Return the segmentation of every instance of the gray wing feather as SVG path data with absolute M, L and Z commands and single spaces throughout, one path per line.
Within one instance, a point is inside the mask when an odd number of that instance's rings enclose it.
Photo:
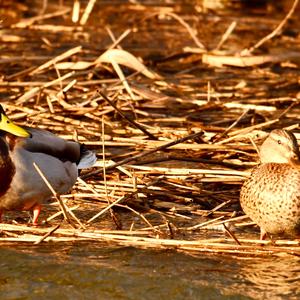
M 47 154 L 55 157 L 63 161 L 68 160 L 72 162 L 79 163 L 81 157 L 81 153 L 80 144 L 76 142 L 72 141 L 68 141 L 61 138 L 48 131 L 35 128 L 26 127 L 25 129 L 29 131 L 33 135 L 29 138 L 24 139 L 22 147 L 28 151 L 33 152 L 38 152 Z

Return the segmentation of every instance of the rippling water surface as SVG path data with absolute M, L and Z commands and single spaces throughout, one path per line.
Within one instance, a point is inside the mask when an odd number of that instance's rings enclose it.
M 42 245 L 37 247 L 28 245 L 1 248 L 0 289 L 0 299 L 68 299 L 283 299 L 299 299 L 300 295 L 299 279 L 300 267 L 298 258 L 238 258 L 215 255 L 199 255 L 195 256 L 169 251 L 153 251 L 128 248 L 112 248 L 102 244 L 71 244 L 62 246 L 50 245 Z

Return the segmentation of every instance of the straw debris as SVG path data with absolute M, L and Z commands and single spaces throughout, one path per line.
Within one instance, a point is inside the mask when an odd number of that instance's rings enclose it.
M 209 30 L 205 39 L 203 27 L 215 24 L 213 19 L 192 18 L 170 7 L 165 8 L 128 5 L 118 7 L 125 17 L 131 18 L 130 26 L 120 17 L 120 27 L 99 26 L 97 13 L 111 13 L 109 5 L 97 12 L 97 1 L 89 1 L 86 7 L 78 0 L 71 6 L 56 11 L 51 5 L 41 15 L 4 24 L 5 32 L 1 34 L 5 50 L 0 60 L 1 77 L 0 81 L 1 101 L 10 117 L 17 123 L 46 129 L 67 139 L 75 139 L 97 152 L 98 162 L 92 169 L 80 174 L 77 184 L 69 195 L 54 195 L 59 202 L 52 201 L 46 204 L 42 214 L 46 223 L 37 228 L 25 225 L 27 221 L 25 212 L 9 212 L 5 218 L 6 223 L 1 224 L 0 243 L 21 242 L 50 245 L 55 242 L 85 241 L 110 243 L 143 248 L 168 249 L 198 253 L 217 253 L 246 256 L 287 255 L 300 255 L 299 240 L 282 239 L 259 241 L 258 231 L 254 224 L 244 216 L 239 205 L 239 190 L 250 169 L 258 163 L 257 148 L 268 131 L 276 127 L 298 129 L 299 115 L 298 79 L 294 77 L 293 69 L 300 55 L 289 51 L 280 55 L 264 53 L 252 54 L 267 41 L 271 48 L 274 40 L 285 45 L 286 41 L 278 33 L 292 16 L 297 0 L 286 17 L 275 29 L 253 46 L 238 31 L 239 21 L 224 25 L 214 51 L 208 51 Z M 248 53 L 241 55 L 243 49 L 223 50 L 234 46 L 233 33 Z M 33 54 L 31 39 L 38 43 L 40 50 Z M 280 75 L 270 67 L 277 63 L 281 69 Z M 252 31 L 250 24 L 242 24 Z M 24 48 L 17 46 L 21 40 Z M 65 39 L 58 39 L 62 32 Z M 170 34 L 168 25 L 174 28 Z M 96 47 L 91 41 L 97 39 Z M 141 47 L 137 51 L 136 42 Z

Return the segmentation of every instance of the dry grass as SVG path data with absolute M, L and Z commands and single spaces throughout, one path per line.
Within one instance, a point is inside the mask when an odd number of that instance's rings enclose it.
M 256 146 L 271 128 L 278 127 L 298 128 L 299 114 L 297 89 L 293 89 L 293 72 L 285 68 L 286 59 L 298 59 L 298 55 L 269 56 L 267 62 L 281 62 L 281 77 L 267 66 L 258 66 L 254 69 L 226 69 L 223 65 L 237 65 L 234 61 L 243 60 L 239 66 L 260 65 L 263 58 L 247 53 L 247 57 L 239 57 L 207 50 L 191 26 L 189 16 L 180 16 L 170 9 L 140 7 L 144 17 L 138 25 L 146 27 L 148 36 L 137 32 L 141 43 L 151 35 L 164 32 L 164 23 L 170 23 L 182 36 L 173 42 L 177 50 L 178 59 L 166 56 L 152 68 L 141 62 L 137 54 L 121 48 L 138 27 L 119 26 L 126 30 L 117 37 L 111 28 L 103 28 L 98 34 L 109 36 L 111 41 L 103 46 L 103 51 L 94 48 L 91 43 L 80 44 L 78 36 L 84 37 L 88 40 L 93 37 L 93 28 L 83 27 L 93 16 L 93 4 L 92 0 L 81 16 L 77 7 L 52 12 L 6 25 L 6 53 L 0 60 L 0 65 L 3 76 L 0 82 L 1 98 L 9 116 L 18 123 L 47 129 L 67 139 L 77 139 L 97 152 L 98 162 L 94 168 L 82 174 L 71 194 L 62 197 L 72 227 L 66 223 L 61 223 L 62 213 L 48 205 L 44 211 L 49 223 L 46 227 L 36 228 L 19 224 L 2 224 L 0 242 L 26 242 L 30 243 L 76 241 L 103 241 L 128 246 L 198 252 L 209 252 L 256 256 L 273 255 L 300 255 L 300 243 L 294 240 L 258 241 L 258 232 L 252 230 L 253 224 L 243 221 L 244 217 L 239 206 L 239 189 L 250 168 L 257 163 Z M 23 53 L 11 46 L 27 40 L 32 34 L 45 50 L 28 56 L 27 44 Z M 228 44 L 237 24 L 231 24 L 220 36 L 217 50 Z M 67 40 L 73 41 L 65 51 L 64 39 L 56 43 L 54 37 L 63 32 Z M 186 50 L 192 40 L 196 46 L 191 54 L 187 55 Z M 161 27 L 155 32 L 152 27 L 154 21 Z M 170 39 L 166 31 L 163 41 L 167 44 Z M 132 12 L 137 8 L 129 4 L 126 9 Z M 282 91 L 287 86 L 291 88 L 283 95 Z M 13 213 L 5 219 L 11 223 Z M 71 19 L 79 24 L 69 24 Z M 277 34 L 272 34 L 264 43 Z M 185 41 L 181 38 L 188 33 Z M 57 19 L 62 16 L 68 20 Z

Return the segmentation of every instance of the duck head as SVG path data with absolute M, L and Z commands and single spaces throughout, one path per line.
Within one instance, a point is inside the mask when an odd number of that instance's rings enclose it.
M 19 137 L 30 137 L 31 135 L 30 133 L 21 127 L 15 124 L 7 117 L 3 108 L 1 104 L 0 107 L 0 131 L 8 132 L 9 133 Z
M 260 149 L 260 155 L 261 163 L 288 163 L 292 164 L 296 163 L 300 164 L 300 156 L 298 144 L 295 135 L 291 132 L 281 129 L 274 129 L 269 135 L 263 143 Z

